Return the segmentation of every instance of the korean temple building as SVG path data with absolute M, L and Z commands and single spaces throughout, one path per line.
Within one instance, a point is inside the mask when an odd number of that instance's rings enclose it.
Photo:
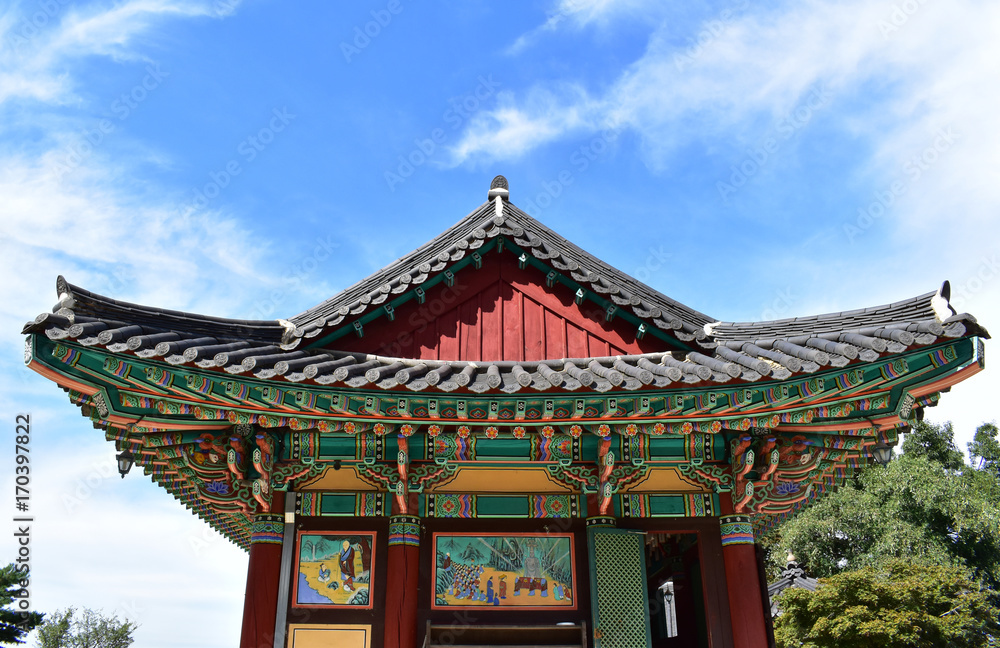
M 249 554 L 241 648 L 402 648 L 487 645 L 579 646 L 583 648 L 767 647 L 769 602 L 754 538 L 788 515 L 847 480 L 953 386 L 983 369 L 985 329 L 949 305 L 949 287 L 879 307 L 775 321 L 727 323 L 676 302 L 570 243 L 509 202 L 507 180 L 496 177 L 483 204 L 430 242 L 311 309 L 288 319 L 257 321 L 225 319 L 117 301 L 57 279 L 57 306 L 26 324 L 25 364 L 57 384 L 117 449 L 170 495 Z

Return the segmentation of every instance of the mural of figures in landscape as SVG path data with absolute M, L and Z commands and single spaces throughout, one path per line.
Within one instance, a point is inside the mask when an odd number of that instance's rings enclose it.
M 293 603 L 298 606 L 318 607 L 327 606 L 348 606 L 371 607 L 370 585 L 373 561 L 374 533 L 342 534 L 323 532 L 302 532 L 299 537 L 297 555 L 297 573 Z
M 435 574 L 435 607 L 478 607 L 563 608 L 576 609 L 575 578 L 575 565 L 572 536 L 568 534 L 511 534 L 499 536 L 484 536 L 469 534 L 434 534 Z

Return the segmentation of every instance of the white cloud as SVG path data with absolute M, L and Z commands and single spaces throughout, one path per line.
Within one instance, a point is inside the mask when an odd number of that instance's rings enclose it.
M 35 438 L 32 448 L 33 607 L 48 612 L 71 605 L 99 608 L 140 622 L 139 644 L 151 646 L 205 646 L 229 644 L 237 634 L 247 557 L 141 475 L 130 475 L 124 484 L 113 471 L 114 451 L 47 382 L 19 366 L 23 339 L 16 333 L 28 315 L 48 310 L 54 302 L 54 278 L 59 274 L 89 289 L 130 300 L 189 310 L 244 315 L 248 294 L 239 287 L 274 284 L 257 270 L 267 251 L 236 219 L 216 210 L 194 212 L 181 206 L 182 195 L 145 180 L 140 168 L 162 168 L 162 160 L 122 134 L 104 138 L 93 136 L 100 120 L 86 117 L 96 111 L 78 91 L 85 79 L 76 72 L 83 58 L 98 56 L 135 65 L 146 57 L 136 43 L 151 38 L 167 19 L 227 16 L 238 5 L 235 1 L 175 2 L 147 0 L 81 5 L 57 1 L 16 5 L 0 17 L 0 196 L 0 277 L 0 356 L 3 417 L 12 421 L 16 410 L 33 413 Z M 175 619 L 209 618 L 223 620 L 209 625 L 171 623 Z M 8 556 L 17 554 L 9 534 L 3 545 Z M 2 479 L 12 493 L 13 474 Z M 200 290 L 178 291 L 178 286 L 199 286 Z
M 516 105 L 510 93 L 498 93 L 496 109 L 478 113 L 471 118 L 463 139 L 451 151 L 453 165 L 474 158 L 515 159 L 548 142 L 564 136 L 569 132 L 597 128 L 605 117 L 599 103 L 589 98 L 585 90 L 576 85 L 564 85 L 557 88 L 531 88 L 521 105 Z
M 844 227 L 857 225 L 858 209 L 868 209 L 879 197 L 859 192 L 857 207 L 827 223 L 810 223 L 809 243 L 770 252 L 769 268 L 781 267 L 801 278 L 800 285 L 829 285 L 830 272 L 838 277 L 836 285 L 799 303 L 784 317 L 855 308 L 923 293 L 949 278 L 956 287 L 956 304 L 996 330 L 1000 316 L 1000 270 L 995 261 L 1000 250 L 1000 129 L 996 125 L 996 108 L 1000 100 L 1000 46 L 1000 6 L 984 1 L 916 2 L 810 0 L 765 7 L 744 1 L 721 9 L 687 37 L 679 37 L 670 15 L 653 32 L 642 56 L 621 71 L 606 91 L 588 93 L 576 78 L 509 94 L 499 108 L 470 123 L 454 149 L 456 163 L 514 159 L 561 140 L 588 136 L 613 124 L 636 133 L 645 163 L 654 173 L 677 173 L 689 162 L 678 155 L 689 144 L 722 156 L 754 147 L 817 92 L 825 95 L 818 116 L 802 128 L 835 144 L 850 141 L 863 160 L 850 171 L 861 186 L 875 186 L 881 196 L 901 186 L 903 190 L 853 237 L 869 247 L 880 236 L 878 258 L 859 260 Z M 960 387 L 928 415 L 936 419 L 954 418 L 963 447 L 1000 383 L 986 374 Z M 575 22 L 545 23 L 540 31 L 600 18 L 603 2 L 572 12 Z M 775 186 L 774 192 L 793 194 L 787 187 Z
M 207 624 L 177 624 L 174 619 L 208 617 L 218 620 L 240 619 L 240 593 L 245 582 L 247 555 L 208 527 L 139 472 L 133 471 L 122 481 L 116 471 L 113 447 L 97 435 L 82 435 L 70 447 L 52 440 L 55 429 L 78 429 L 91 427 L 59 397 L 58 417 L 32 407 L 32 484 L 30 504 L 32 585 L 30 589 L 32 609 L 49 612 L 72 606 L 98 609 L 141 624 L 136 634 L 139 645 L 164 647 L 229 645 L 240 630 L 233 621 Z M 4 556 L 16 556 L 17 549 L 12 534 L 4 534 Z M 6 490 L 14 492 L 13 474 L 3 480 Z
M 647 0 L 559 0 L 548 13 L 545 22 L 521 36 L 506 49 L 508 54 L 515 55 L 532 46 L 538 39 L 559 29 L 569 26 L 577 29 L 594 23 L 605 24 L 614 16 L 633 14 L 641 10 L 648 13 L 658 6 L 662 7 L 661 3 L 652 3 Z
M 577 114 L 586 114 L 595 130 L 610 122 L 625 123 L 641 135 L 648 165 L 666 169 L 676 148 L 696 137 L 738 138 L 760 119 L 778 120 L 819 85 L 835 95 L 845 128 L 853 128 L 889 147 L 878 158 L 899 161 L 899 154 L 941 126 L 968 121 L 974 129 L 988 124 L 990 106 L 996 106 L 999 90 L 983 81 L 995 77 L 1000 58 L 995 37 L 1000 17 L 996 5 L 968 0 L 947 4 L 924 4 L 898 28 L 892 25 L 893 4 L 864 2 L 836 3 L 813 0 L 782 10 L 726 10 L 706 21 L 692 43 L 678 44 L 667 19 L 651 37 L 644 55 L 621 73 L 615 84 L 601 96 L 587 95 L 572 79 L 555 86 L 535 87 L 467 126 L 463 139 L 455 147 L 457 159 L 510 159 L 571 132 L 581 126 Z M 515 114 L 519 123 L 546 125 L 540 138 L 506 148 L 495 139 L 512 119 Z M 537 101 L 538 93 L 549 93 L 548 101 Z M 983 142 L 981 151 L 997 150 Z M 897 31 L 884 33 L 886 23 Z
M 47 103 L 64 103 L 76 101 L 74 94 L 76 77 L 65 70 L 67 61 L 93 55 L 123 59 L 144 58 L 141 53 L 130 47 L 138 37 L 146 35 L 168 18 L 224 17 L 233 12 L 242 0 L 183 2 L 167 0 L 132 0 L 118 4 L 92 3 L 82 8 L 62 0 L 48 2 L 29 5 L 9 10 L 0 21 L 0 104 L 11 99 L 31 99 Z

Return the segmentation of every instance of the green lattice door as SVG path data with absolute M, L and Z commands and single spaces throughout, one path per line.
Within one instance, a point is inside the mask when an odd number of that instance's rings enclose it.
M 643 532 L 608 528 L 591 528 L 588 533 L 588 541 L 590 557 L 591 602 L 594 632 L 594 648 L 650 648 L 650 624 L 647 597 L 645 554 L 645 540 Z

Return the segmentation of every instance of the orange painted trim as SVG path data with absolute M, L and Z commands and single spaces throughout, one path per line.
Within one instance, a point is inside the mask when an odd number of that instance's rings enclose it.
M 78 381 L 58 372 L 37 360 L 33 360 L 27 367 L 63 387 L 78 391 L 88 395 L 92 395 L 98 392 L 99 388 Z
M 961 382 L 983 370 L 985 368 L 977 362 L 973 362 L 971 365 L 955 373 L 945 377 L 935 382 L 915 390 L 908 391 L 912 396 L 918 397 L 924 396 L 930 393 L 937 392 Z
M 814 432 L 826 430 L 848 430 L 870 428 L 872 422 L 878 425 L 894 425 L 902 421 L 898 416 L 893 415 L 876 418 L 867 418 L 861 421 L 856 421 L 805 426 L 799 425 L 792 425 L 788 426 L 781 424 L 776 428 L 777 431 L 786 432 Z

